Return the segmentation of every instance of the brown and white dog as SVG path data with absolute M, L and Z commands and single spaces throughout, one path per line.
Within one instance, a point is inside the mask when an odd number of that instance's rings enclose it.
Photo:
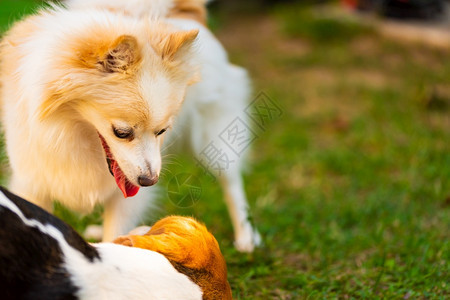
M 18 197 L 0 187 L 0 281 L 1 299 L 31 299 L 35 300 L 72 299 L 232 299 L 231 290 L 227 280 L 226 264 L 214 237 L 204 226 L 191 218 L 174 216 L 163 219 L 156 223 L 149 232 L 142 236 L 130 235 L 119 238 L 116 243 L 87 244 L 70 226 L 37 206 Z
M 109 241 L 135 227 L 151 202 L 153 189 L 138 189 L 157 183 L 161 168 L 161 149 L 166 130 L 173 127 L 177 134 L 167 135 L 169 145 L 187 138 L 195 155 L 200 155 L 209 144 L 228 152 L 231 163 L 223 170 L 215 170 L 225 191 L 225 196 L 235 230 L 235 246 L 242 251 L 251 251 L 261 241 L 258 232 L 253 229 L 248 219 L 248 207 L 241 177 L 242 156 L 236 156 L 219 135 L 236 119 L 246 120 L 245 109 L 249 91 L 249 82 L 245 70 L 230 64 L 225 50 L 205 26 L 206 20 L 205 0 L 69 0 L 66 8 L 56 6 L 42 11 L 15 24 L 0 43 L 0 75 L 2 120 L 12 175 L 9 187 L 15 193 L 50 211 L 54 200 L 58 200 L 70 208 L 83 212 L 90 212 L 97 203 L 105 205 L 103 240 Z M 246 140 L 246 133 L 238 138 Z

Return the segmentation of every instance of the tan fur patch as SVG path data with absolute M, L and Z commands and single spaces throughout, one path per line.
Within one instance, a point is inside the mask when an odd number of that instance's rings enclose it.
M 182 50 L 190 46 L 193 42 L 197 36 L 199 31 L 197 30 L 191 30 L 189 31 L 185 31 L 175 32 L 171 34 L 166 38 L 162 40 L 158 48 L 159 52 L 163 59 L 171 61 L 176 59 L 176 55 L 181 54 Z
M 123 35 L 116 39 L 116 40 L 111 48 L 107 53 L 100 57 L 99 63 L 102 67 L 101 70 L 109 73 L 120 72 L 125 73 L 132 66 L 140 60 L 140 54 L 139 47 L 137 41 L 134 37 L 127 35 Z
M 89 106 L 98 106 L 94 108 L 109 118 L 118 117 L 113 114 L 126 114 L 142 121 L 148 120 L 148 108 L 145 102 L 137 95 L 133 82 L 134 76 L 139 70 L 142 57 L 141 48 L 135 37 L 128 35 L 118 35 L 111 31 L 106 31 L 101 28 L 96 28 L 98 32 L 85 36 L 74 37 L 68 47 L 73 55 L 65 57 L 58 57 L 60 65 L 66 66 L 64 73 L 59 76 L 54 76 L 55 80 L 47 83 L 44 99 L 40 107 L 40 118 L 44 119 L 64 105 L 69 104 L 77 108 L 85 108 Z M 128 101 L 116 101 L 121 98 Z M 75 99 L 77 103 L 68 103 Z M 115 86 L 121 89 L 110 89 Z M 114 106 L 106 105 L 114 102 Z M 109 76 L 103 76 L 106 72 Z M 125 94 L 131 95 L 125 98 Z
M 195 20 L 205 26 L 207 25 L 207 11 L 205 5 L 205 1 L 200 0 L 175 0 L 174 5 L 170 12 L 168 17 L 173 18 L 183 18 Z
M 96 68 L 104 72 L 111 73 L 115 72 L 126 73 L 141 60 L 141 50 L 135 37 L 128 35 L 122 35 L 113 40 L 103 39 L 96 41 L 91 41 L 87 43 L 78 43 L 84 47 L 77 49 L 78 57 L 81 63 L 84 63 L 86 67 L 92 68 Z

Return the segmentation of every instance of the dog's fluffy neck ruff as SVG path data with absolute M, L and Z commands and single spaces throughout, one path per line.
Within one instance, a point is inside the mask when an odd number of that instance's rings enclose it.
M 2 189 L 0 193 L 0 212 L 3 220 L 10 220 L 0 230 L 3 243 L 9 237 L 11 247 L 19 247 L 20 252 L 26 251 L 29 256 L 19 258 L 17 253 L 10 253 L 0 245 L 0 260 L 2 265 L 0 286 L 5 285 L 6 298 L 25 298 L 31 296 L 36 299 L 51 299 L 55 298 L 74 299 L 202 299 L 202 293 L 199 287 L 190 281 L 188 277 L 178 272 L 164 256 L 152 251 L 113 244 L 97 244 L 93 247 L 84 242 L 79 235 L 61 221 L 45 212 L 36 206 L 17 197 Z M 14 288 L 18 282 L 23 282 L 23 287 Z M 27 266 L 20 267 L 28 261 L 33 262 Z M 52 278 L 48 282 L 46 278 Z

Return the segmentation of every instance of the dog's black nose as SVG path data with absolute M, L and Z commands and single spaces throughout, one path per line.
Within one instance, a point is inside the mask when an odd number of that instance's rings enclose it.
M 144 186 L 151 186 L 157 183 L 159 179 L 159 177 L 157 176 L 150 177 L 142 175 L 138 177 L 138 181 L 139 185 Z

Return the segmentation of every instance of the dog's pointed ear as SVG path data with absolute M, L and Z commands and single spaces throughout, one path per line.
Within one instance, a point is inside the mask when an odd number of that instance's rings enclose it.
M 123 35 L 118 37 L 105 53 L 99 53 L 97 65 L 100 70 L 107 73 L 125 73 L 140 60 L 139 49 L 137 40 L 132 36 L 127 35 Z
M 159 45 L 157 45 L 156 49 L 164 60 L 169 61 L 173 61 L 184 54 L 190 49 L 196 38 L 198 36 L 199 30 L 192 30 L 188 31 L 181 31 L 172 33 L 167 37 L 161 41 Z
M 83 48 L 78 51 L 78 57 L 83 66 L 88 68 L 97 69 L 105 73 L 127 73 L 141 60 L 140 47 L 135 37 L 128 35 L 121 35 L 111 42 L 105 43 L 104 42 L 92 41 L 85 43 Z

